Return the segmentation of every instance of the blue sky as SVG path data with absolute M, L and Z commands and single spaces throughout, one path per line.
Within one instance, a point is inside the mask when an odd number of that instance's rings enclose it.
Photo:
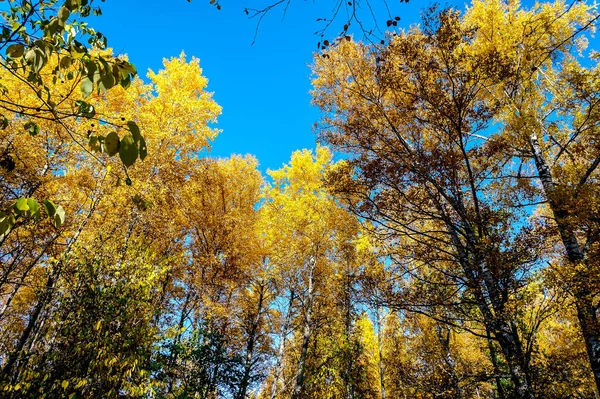
M 258 158 L 261 170 L 278 168 L 288 161 L 292 151 L 303 148 L 315 148 L 315 138 L 312 127 L 319 117 L 318 110 L 310 106 L 310 63 L 320 37 L 314 34 L 321 26 L 315 19 L 331 15 L 332 0 L 293 0 L 283 20 L 283 8 L 275 9 L 262 20 L 255 45 L 251 45 L 258 20 L 246 18 L 243 4 L 260 3 L 255 0 L 222 0 L 222 9 L 218 11 L 205 0 L 172 0 L 166 1 L 108 0 L 100 4 L 103 12 L 102 17 L 90 21 L 91 25 L 108 37 L 109 45 L 118 53 L 126 53 L 138 69 L 140 76 L 144 76 L 149 67 L 155 71 L 161 68 L 163 58 L 178 56 L 183 49 L 188 57 L 199 57 L 203 73 L 209 80 L 209 91 L 214 92 L 214 97 L 224 110 L 216 126 L 222 131 L 213 144 L 211 155 L 224 157 L 233 154 L 253 154 Z M 426 3 L 414 1 L 406 4 L 390 0 L 392 14 L 401 16 L 400 25 L 407 26 L 418 19 L 420 10 Z M 340 20 L 327 38 L 333 38 L 344 23 Z M 384 26 L 388 13 L 384 10 L 376 10 Z
M 318 110 L 310 106 L 310 64 L 318 41 L 323 39 L 313 33 L 322 27 L 315 19 L 330 16 L 335 0 L 292 0 L 284 19 L 282 7 L 272 10 L 262 21 L 255 44 L 251 45 L 255 34 L 257 19 L 249 19 L 243 12 L 245 5 L 269 4 L 270 0 L 221 0 L 223 8 L 219 11 L 206 0 L 146 0 L 108 0 L 101 4 L 103 16 L 92 21 L 91 25 L 108 37 L 109 45 L 118 53 L 127 53 L 143 78 L 149 67 L 155 71 L 161 68 L 163 58 L 178 56 L 183 49 L 187 55 L 199 58 L 203 73 L 209 80 L 208 90 L 214 92 L 214 98 L 224 109 L 216 126 L 222 131 L 213 144 L 211 155 L 225 157 L 234 154 L 254 154 L 258 159 L 262 170 L 279 168 L 288 161 L 293 150 L 315 147 L 315 138 L 312 127 L 319 117 Z M 418 22 L 421 10 L 431 4 L 424 0 L 401 3 L 397 0 L 388 0 L 391 16 L 400 15 L 399 29 Z M 390 14 L 383 6 L 385 0 L 371 0 L 377 19 L 383 27 Z M 325 38 L 330 39 L 335 36 L 343 24 L 341 20 L 336 22 Z M 442 3 L 463 9 L 465 5 L 464 1 L 454 0 Z M 370 25 L 371 21 L 366 11 L 362 18 Z M 592 46 L 598 48 L 596 38 Z M 534 2 L 527 0 L 525 4 L 530 5 Z M 363 37 L 355 32 L 355 38 Z

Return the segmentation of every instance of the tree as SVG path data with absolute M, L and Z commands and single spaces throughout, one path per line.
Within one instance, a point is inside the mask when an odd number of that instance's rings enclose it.
M 327 355 L 314 357 L 317 353 L 309 350 L 311 343 L 317 348 L 329 351 L 331 347 L 321 347 L 316 336 L 327 324 L 327 313 L 339 311 L 331 309 L 338 292 L 332 290 L 336 281 L 335 272 L 345 266 L 352 239 L 356 236 L 358 227 L 354 218 L 341 208 L 324 188 L 322 179 L 326 169 L 331 165 L 331 153 L 324 147 L 318 147 L 314 154 L 308 151 L 295 152 L 292 156 L 290 163 L 279 170 L 269 172 L 275 183 L 265 191 L 264 215 L 272 226 L 268 231 L 273 248 L 271 260 L 292 292 L 296 305 L 295 319 L 299 329 L 296 333 L 298 360 L 294 368 L 294 384 L 289 396 L 296 399 L 311 395 L 307 384 L 330 360 Z M 277 371 L 273 384 L 277 384 L 279 376 Z M 309 384 L 317 388 L 320 384 Z M 292 300 L 288 306 L 293 306 Z
M 145 141 L 135 122 L 109 118 L 98 113 L 86 99 L 96 89 L 98 93 L 117 87 L 127 88 L 136 74 L 136 68 L 123 57 L 117 57 L 106 51 L 106 38 L 87 25 L 83 19 L 91 14 L 100 15 L 102 11 L 86 0 L 67 0 L 61 6 L 58 0 L 40 2 L 24 1 L 9 1 L 5 10 L 1 12 L 3 18 L 0 40 L 0 71 L 2 78 L 0 89 L 0 127 L 5 130 L 26 133 L 30 136 L 50 134 L 60 141 L 69 152 L 90 154 L 94 151 L 100 150 L 112 155 L 118 154 L 126 167 L 131 166 L 137 158 L 143 159 L 147 153 Z M 38 221 L 44 210 L 46 214 L 57 226 L 64 222 L 65 213 L 62 207 L 54 204 L 50 198 L 44 198 L 43 207 L 33 196 L 31 190 L 13 192 L 12 202 L 1 203 L 0 220 L 0 237 L 4 237 L 15 225 L 17 221 L 29 218 Z M 90 140 L 89 148 L 84 144 L 89 138 L 73 128 L 72 122 L 81 118 L 89 119 L 126 133 L 122 140 L 115 134 Z M 8 139 L 2 143 L 2 167 L 10 173 L 16 166 L 15 157 L 16 145 L 26 145 L 23 140 Z M 49 171 L 45 168 L 33 169 L 36 160 L 26 157 L 17 160 L 32 167 L 32 172 L 43 175 Z M 86 39 L 90 45 L 89 49 L 79 41 Z
M 541 189 L 536 192 L 546 204 L 551 221 L 547 224 L 548 234 L 561 241 L 564 261 L 554 267 L 555 276 L 561 286 L 573 299 L 598 391 L 600 388 L 600 322 L 598 318 L 600 283 L 596 258 L 600 228 L 593 209 L 597 209 L 599 154 L 595 143 L 598 129 L 598 82 L 599 72 L 596 53 L 592 52 L 587 58 L 583 54 L 586 44 L 586 34 L 592 31 L 599 16 L 592 6 L 582 3 L 568 5 L 561 3 L 548 4 L 528 12 L 519 11 L 518 4 L 510 5 L 476 2 L 465 19 L 478 33 L 472 43 L 473 54 L 479 59 L 492 56 L 496 61 L 495 71 L 488 71 L 495 79 L 486 92 L 490 101 L 499 103 L 502 109 L 498 116 L 503 125 L 503 140 L 510 142 L 523 170 L 532 169 L 528 177 L 539 182 Z M 494 35 L 490 32 L 491 23 L 496 26 Z M 526 184 L 528 190 L 537 188 Z
M 151 388 L 147 372 L 155 333 L 167 327 L 158 324 L 178 293 L 173 279 L 179 275 L 187 249 L 184 244 L 189 230 L 172 221 L 183 221 L 191 212 L 190 204 L 198 189 L 198 180 L 191 180 L 187 191 L 173 190 L 173 184 L 193 178 L 205 161 L 197 157 L 196 150 L 206 146 L 217 132 L 208 126 L 221 110 L 204 90 L 207 83 L 196 60 L 187 63 L 183 56 L 165 62 L 165 70 L 151 76 L 152 84 L 146 85 L 136 79 L 128 91 L 118 88 L 89 100 L 98 111 L 115 119 L 132 114 L 147 130 L 148 144 L 158 154 L 152 160 L 129 169 L 131 185 L 123 184 L 122 163 L 107 154 L 100 154 L 107 167 L 99 172 L 91 157 L 70 151 L 65 143 L 53 137 L 57 132 L 50 127 L 41 134 L 31 138 L 25 138 L 17 132 L 3 131 L 15 141 L 24 140 L 28 145 L 16 146 L 13 153 L 18 162 L 3 182 L 15 192 L 28 185 L 50 197 L 58 199 L 73 216 L 58 228 L 48 222 L 21 221 L 2 241 L 2 315 L 0 319 L 0 332 L 3 337 L 2 387 L 6 390 L 36 392 L 47 390 L 55 395 L 66 392 L 107 392 L 118 387 L 134 392 Z M 105 135 L 112 130 L 110 126 L 84 119 L 67 121 L 74 129 L 94 135 Z M 106 368 L 88 366 L 119 358 L 120 373 L 110 378 Z M 46 164 L 47 173 L 41 176 L 29 171 L 22 159 L 35 159 L 36 166 Z M 95 370 L 107 378 L 101 391 L 88 384 Z M 67 357 L 65 350 L 77 346 L 82 359 Z M 169 82 L 182 76 L 187 78 L 173 91 Z M 96 328 L 79 324 L 90 320 L 105 320 Z M 41 385 L 39 371 L 50 370 L 48 379 Z M 65 383 L 55 379 L 62 376 L 69 377 Z M 123 341 L 110 336 L 122 333 Z M 34 237 L 39 247 L 33 247 L 34 241 L 24 237 Z M 64 376 L 63 369 L 72 370 L 72 374 Z M 123 385 L 130 376 L 132 385 Z M 198 112 L 179 112 L 191 108 Z M 97 343 L 90 337 L 100 337 Z
M 197 164 L 188 169 L 189 161 L 181 164 L 188 174 L 188 182 L 183 189 L 170 192 L 178 197 L 177 204 L 185 205 L 177 215 L 177 224 L 184 247 L 181 254 L 182 260 L 171 272 L 171 280 L 173 308 L 163 315 L 166 332 L 160 342 L 161 349 L 157 356 L 159 365 L 161 386 L 159 392 L 166 397 L 184 397 L 198 391 L 203 398 L 226 393 L 234 396 L 250 388 L 260 371 L 255 362 L 265 352 L 264 316 L 270 300 L 268 287 L 263 287 L 262 300 L 255 290 L 260 291 L 264 252 L 259 240 L 256 225 L 258 217 L 256 206 L 259 198 L 261 179 L 254 158 L 237 156 L 224 160 L 201 160 L 191 150 L 189 156 L 196 159 Z
M 418 28 L 391 37 L 388 45 L 361 45 L 345 39 L 315 61 L 314 101 L 325 113 L 319 134 L 321 139 L 350 156 L 328 179 L 333 190 L 343 196 L 353 211 L 374 224 L 376 232 L 385 238 L 390 249 L 387 254 L 398 268 L 400 277 L 412 275 L 423 282 L 429 296 L 422 302 L 401 293 L 397 294 L 396 307 L 425 313 L 458 327 L 481 326 L 475 334 L 486 337 L 486 330 L 499 345 L 510 374 L 516 397 L 533 397 L 530 369 L 530 344 L 523 340 L 536 335 L 519 329 L 519 301 L 540 256 L 540 237 L 530 233 L 532 227 L 522 215 L 520 197 L 508 194 L 518 183 L 504 158 L 506 144 L 493 136 L 485 137 L 497 109 L 496 104 L 488 102 L 479 95 L 490 82 L 487 75 L 470 66 L 478 60 L 470 58 L 467 49 L 474 33 L 462 24 L 457 12 L 449 10 L 428 16 L 422 30 Z M 449 309 L 441 313 L 434 311 L 438 304 Z
M 597 227 L 594 213 L 598 158 L 595 143 L 596 124 L 596 70 L 593 52 L 588 60 L 582 55 L 586 32 L 593 28 L 598 15 L 586 4 L 547 4 L 528 11 L 520 9 L 519 3 L 475 2 L 462 20 L 454 11 L 442 11 L 437 18 L 427 18 L 423 32 L 416 30 L 393 37 L 387 46 L 359 46 L 343 43 L 316 62 L 316 101 L 328 114 L 323 123 L 322 139 L 356 155 L 349 163 L 345 182 L 338 186 L 358 212 L 393 230 L 399 223 L 403 234 L 438 239 L 439 230 L 430 219 L 443 219 L 450 237 L 447 242 L 456 249 L 460 247 L 453 230 L 468 240 L 470 226 L 475 226 L 475 239 L 466 246 L 475 249 L 490 232 L 489 227 L 480 223 L 491 218 L 505 224 L 501 232 L 524 222 L 531 215 L 517 210 L 545 203 L 539 214 L 551 216 L 549 223 L 539 219 L 535 232 L 531 230 L 529 247 L 543 249 L 548 257 L 555 256 L 558 249 L 538 246 L 545 240 L 562 244 L 565 262 L 551 262 L 546 283 L 562 289 L 572 296 L 593 372 L 598 382 L 598 286 L 595 257 Z M 518 259 L 526 253 L 512 240 L 501 246 L 513 253 L 501 263 L 535 261 L 536 255 Z M 453 152 L 438 141 L 428 141 L 425 130 L 442 133 L 454 130 Z M 486 278 L 484 267 L 482 276 L 490 303 L 497 303 L 494 285 L 511 275 Z M 456 177 L 442 165 L 449 165 L 469 183 L 446 192 Z M 412 155 L 413 164 L 397 161 L 398 154 Z M 448 229 L 447 215 L 461 222 Z M 499 344 L 510 367 L 511 360 L 500 338 Z M 415 214 L 422 215 L 421 224 L 415 226 Z M 412 215 L 412 219 L 398 216 L 399 211 Z M 496 160 L 488 166 L 481 156 Z M 437 207 L 437 213 L 430 212 L 430 201 Z M 408 187 L 411 182 L 425 188 Z M 516 358 L 530 357 L 527 351 Z M 498 198 L 485 205 L 485 199 Z M 397 203 L 390 207 L 389 197 Z M 455 165 L 459 158 L 465 165 Z M 431 48 L 433 57 L 426 56 Z M 498 337 L 492 328 L 488 332 Z

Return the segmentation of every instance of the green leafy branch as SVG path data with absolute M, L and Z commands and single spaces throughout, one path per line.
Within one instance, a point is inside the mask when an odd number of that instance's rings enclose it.
M 65 212 L 62 206 L 54 204 L 51 200 L 44 200 L 41 207 L 34 198 L 28 198 L 22 197 L 17 199 L 7 212 L 0 212 L 0 240 L 3 240 L 12 230 L 19 219 L 28 218 L 37 223 L 42 219 L 42 208 L 43 208 L 47 217 L 51 222 L 54 227 L 58 228 L 65 222 Z

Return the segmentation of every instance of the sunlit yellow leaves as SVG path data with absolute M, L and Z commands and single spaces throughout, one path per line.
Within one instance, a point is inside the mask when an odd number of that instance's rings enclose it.
M 188 64 L 183 53 L 178 58 L 174 58 L 164 63 L 164 70 L 158 73 L 149 72 L 148 76 L 153 83 L 156 96 L 151 96 L 147 106 L 150 114 L 147 123 L 151 126 L 168 126 L 170 130 L 181 134 L 177 144 L 182 153 L 190 154 L 207 148 L 210 141 L 216 137 L 218 130 L 209 127 L 209 123 L 214 122 L 222 110 L 212 99 L 212 93 L 205 91 L 208 81 L 202 74 L 198 59 L 194 58 Z
M 335 245 L 336 235 L 342 232 L 345 226 L 356 226 L 347 213 L 325 189 L 324 184 L 324 176 L 326 171 L 332 164 L 332 155 L 326 147 L 317 147 L 315 154 L 307 150 L 295 152 L 292 156 L 290 163 L 281 169 L 269 172 L 274 184 L 265 191 L 266 201 L 264 207 L 265 217 L 273 223 L 273 228 L 269 230 L 269 234 L 273 234 L 272 240 L 286 242 L 289 249 L 294 248 L 287 256 L 294 254 L 298 262 L 305 262 L 308 256 L 315 256 L 319 257 Z
M 521 9 L 521 4 L 517 1 L 506 3 L 494 0 L 477 0 L 472 3 L 465 15 L 464 22 L 467 26 L 472 26 L 477 32 L 469 50 L 479 54 L 498 54 L 505 60 L 515 63 L 518 68 L 528 71 L 533 67 L 541 68 L 545 64 L 551 60 L 548 51 L 556 50 L 558 45 L 564 45 L 578 27 L 586 25 L 593 16 L 591 12 L 592 7 L 586 3 L 580 2 L 573 5 L 568 5 L 563 2 L 545 3 L 538 4 L 530 10 Z

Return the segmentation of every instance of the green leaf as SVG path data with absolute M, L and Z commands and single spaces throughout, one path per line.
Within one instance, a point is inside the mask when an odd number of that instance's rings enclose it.
M 97 65 L 95 61 L 91 59 L 86 59 L 82 62 L 84 62 L 85 68 L 85 72 L 88 78 L 94 82 L 95 81 L 94 76 L 97 73 L 98 69 Z
M 138 149 L 134 139 L 132 135 L 127 135 L 122 139 L 120 143 L 119 154 L 121 160 L 126 167 L 132 166 L 136 160 L 138 156 Z
M 67 55 L 67 56 L 62 57 L 59 63 L 60 68 L 63 69 L 69 68 L 71 66 L 72 62 L 73 61 L 71 57 Z
M 39 75 L 33 72 L 29 72 L 27 77 L 27 81 L 41 85 L 42 83 L 41 79 Z
M 6 55 L 12 58 L 19 58 L 23 56 L 24 52 L 24 47 L 22 44 L 19 43 L 15 44 L 9 45 L 6 51 Z
M 64 223 L 65 217 L 65 212 L 62 206 L 58 206 L 57 208 L 56 206 L 56 213 L 54 217 L 53 223 L 56 228 L 58 228 Z
M 91 151 L 96 152 L 102 152 L 102 142 L 105 138 L 103 136 L 91 135 L 89 139 L 89 144 Z
M 59 9 L 59 10 L 57 14 L 58 17 L 61 21 L 66 22 L 70 15 L 69 9 L 67 7 L 63 6 Z
M 29 207 L 29 211 L 31 215 L 32 215 L 40 210 L 40 206 L 38 205 L 37 201 L 32 198 L 27 198 L 27 206 Z
M 81 0 L 66 0 L 65 5 L 68 9 L 68 10 L 73 11 L 80 7 L 81 5 Z
M 129 88 L 131 84 L 131 80 L 129 76 L 126 77 L 121 79 L 120 81 L 120 85 L 125 89 Z
M 9 120 L 4 115 L 0 115 L 0 129 L 4 130 L 5 129 L 7 128 L 9 124 Z
M 16 223 L 15 218 L 13 214 L 11 214 L 6 217 L 3 218 L 0 222 L 0 237 L 3 237 L 10 232 L 10 230 L 14 227 L 15 221 Z
M 29 212 L 30 216 L 34 218 L 37 222 L 39 220 L 40 216 L 40 212 L 39 205 L 36 200 L 32 198 L 28 198 L 27 200 L 27 204 L 29 208 Z
M 52 55 L 54 51 L 54 47 L 52 44 L 45 40 L 37 40 L 33 43 L 45 54 L 46 58 L 51 56 Z
M 95 108 L 90 104 L 86 102 L 81 100 L 77 100 L 75 103 L 78 107 L 78 113 L 83 116 L 89 118 L 91 118 L 95 116 Z
M 49 218 L 53 218 L 55 216 L 56 212 L 56 208 L 55 204 L 51 201 L 49 200 L 45 200 L 43 203 L 44 207 Z
M 45 26 L 44 33 L 45 37 L 51 37 L 55 35 L 59 30 L 60 26 L 60 21 L 56 18 L 52 18 L 49 24 Z
M 140 133 L 140 129 L 136 123 L 132 121 L 128 121 L 127 124 L 129 130 L 132 134 L 133 138 L 136 143 L 138 143 L 142 137 Z
M 104 90 L 108 90 L 111 88 L 115 85 L 115 79 L 113 75 L 109 72 L 101 77 L 100 81 L 98 85 L 101 90 L 106 91 Z
M 125 181 L 125 182 L 127 186 L 131 186 L 132 185 L 132 181 L 128 176 Z
M 31 121 L 30 121 L 26 123 L 25 123 L 24 127 L 28 132 L 31 136 L 35 136 L 40 133 L 41 130 L 39 126 L 35 123 Z
M 105 151 L 109 156 L 113 156 L 119 152 L 120 143 L 120 139 L 115 131 L 109 133 L 106 137 L 104 142 L 105 146 Z
M 47 59 L 45 54 L 42 49 L 38 48 L 29 49 L 25 55 L 25 58 L 34 73 L 39 73 L 46 63 Z
M 0 238 L 3 238 L 11 229 L 11 227 L 7 221 L 3 221 L 1 222 L 0 223 Z
M 139 147 L 139 152 L 140 160 L 142 160 L 142 161 L 146 158 L 147 154 L 147 146 L 144 138 L 142 137 L 140 138 Z
M 81 58 L 87 53 L 87 49 L 79 42 L 75 40 L 74 39 L 73 43 L 70 48 L 70 52 L 72 57 L 76 59 L 80 59 Z
M 130 75 L 134 76 L 138 73 L 134 65 L 128 62 L 124 61 L 120 62 L 121 69 L 120 73 L 122 77 L 123 78 Z
M 80 87 L 84 98 L 86 98 L 91 95 L 92 92 L 94 88 L 94 85 L 92 81 L 87 77 L 82 80 Z
M 99 56 L 98 55 L 97 61 L 99 68 L 100 69 L 102 74 L 111 73 L 112 73 L 112 70 L 110 66 L 106 60 L 103 57 Z
M 27 199 L 23 197 L 22 197 L 18 199 L 14 205 L 14 208 L 18 215 L 19 214 L 27 211 L 30 209 L 27 203 Z

